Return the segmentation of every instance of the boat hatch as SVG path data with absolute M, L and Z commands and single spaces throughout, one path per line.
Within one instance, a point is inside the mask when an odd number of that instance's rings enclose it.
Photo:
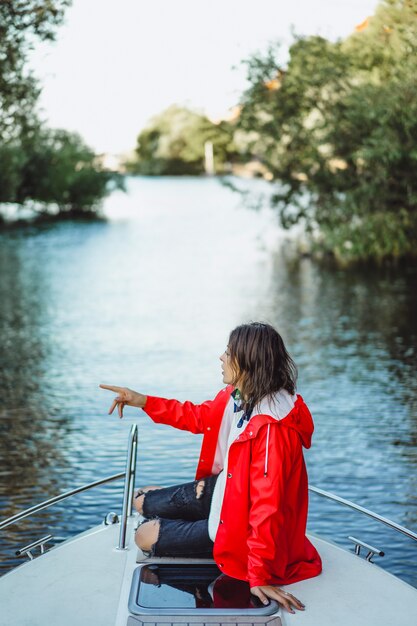
M 129 610 L 132 615 L 142 617 L 129 618 L 128 624 L 133 626 L 140 623 L 155 624 L 160 620 L 158 616 L 163 617 L 164 624 L 173 623 L 214 623 L 219 624 L 224 622 L 245 623 L 274 626 L 281 626 L 280 615 L 272 615 L 279 612 L 279 605 L 274 600 L 265 606 L 251 594 L 248 583 L 223 575 L 214 563 L 153 563 L 149 561 L 136 569 L 133 576 L 129 602 Z M 171 621 L 168 616 L 173 616 Z

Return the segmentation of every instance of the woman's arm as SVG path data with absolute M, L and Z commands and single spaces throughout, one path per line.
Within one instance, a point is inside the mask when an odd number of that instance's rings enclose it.
M 169 425 L 179 429 L 191 432 L 197 434 L 203 433 L 207 424 L 209 423 L 213 408 L 215 409 L 217 396 L 214 400 L 209 400 L 198 405 L 188 401 L 183 402 L 173 399 L 168 399 L 152 396 L 148 396 L 144 410 L 155 423 L 161 423 Z
M 117 406 L 119 417 L 123 417 L 123 409 L 125 405 L 141 408 L 149 415 L 154 422 L 167 424 L 179 429 L 189 431 L 197 434 L 203 433 L 210 422 L 214 412 L 222 413 L 232 388 L 227 388 L 220 391 L 215 398 L 198 405 L 188 401 L 182 403 L 177 400 L 145 395 L 126 388 L 107 385 L 100 385 L 101 388 L 112 391 L 118 394 L 110 407 L 109 414 L 111 414 Z

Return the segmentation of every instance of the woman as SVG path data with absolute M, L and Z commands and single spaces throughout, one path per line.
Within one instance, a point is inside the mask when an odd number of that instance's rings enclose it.
M 155 556 L 213 556 L 221 572 L 235 578 L 248 581 L 253 594 L 266 604 L 269 598 L 275 599 L 291 612 L 305 607 L 298 599 L 278 587 L 318 575 L 321 570 L 321 557 L 305 535 L 308 504 L 308 483 L 302 447 L 310 448 L 313 425 L 310 413 L 301 396 L 295 394 L 296 368 L 278 332 L 269 324 L 252 323 L 239 326 L 231 332 L 225 353 L 221 356 L 223 381 L 227 386 L 211 401 L 198 405 L 144 395 L 126 388 L 103 385 L 99 386 L 117 393 L 109 412 L 117 407 L 120 418 L 126 405 L 142 408 L 154 421 L 204 435 L 195 482 L 167 488 L 149 487 L 139 490 L 135 498 L 135 507 L 149 520 L 138 527 L 136 541 L 141 549 Z

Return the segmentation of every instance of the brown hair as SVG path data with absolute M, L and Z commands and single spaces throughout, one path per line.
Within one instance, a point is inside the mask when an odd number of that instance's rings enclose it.
M 239 326 L 230 333 L 228 345 L 232 366 L 236 372 L 235 383 L 239 382 L 239 389 L 243 398 L 245 412 L 253 410 L 256 404 L 264 398 L 282 389 L 286 390 L 291 394 L 295 393 L 297 374 L 296 365 L 288 353 L 280 334 L 270 325 L 265 323 L 253 322 Z

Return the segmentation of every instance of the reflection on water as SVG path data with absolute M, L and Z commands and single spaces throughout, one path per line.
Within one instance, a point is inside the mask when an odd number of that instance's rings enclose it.
M 200 438 L 152 424 L 141 412 L 128 408 L 125 421 L 106 415 L 111 396 L 97 389 L 99 382 L 123 383 L 141 391 L 199 401 L 213 396 L 221 385 L 219 357 L 231 328 L 243 321 L 262 318 L 276 325 L 283 335 L 300 369 L 299 390 L 312 410 L 316 425 L 314 444 L 307 456 L 311 483 L 344 496 L 412 528 L 417 528 L 416 500 L 417 418 L 416 395 L 416 269 L 344 272 L 315 265 L 308 259 L 292 260 L 286 236 L 276 228 L 274 216 L 267 210 L 255 213 L 239 207 L 239 198 L 212 179 L 132 179 L 128 196 L 117 192 L 107 200 L 106 211 L 110 218 L 107 223 L 63 224 L 0 235 L 0 380 L 3 400 L 0 412 L 0 502 L 2 518 L 73 487 L 123 470 L 127 433 L 134 418 L 140 428 L 138 482 L 167 484 L 192 478 Z M 100 521 L 107 512 L 121 507 L 121 485 L 114 484 L 80 495 L 2 532 L 0 539 L 3 571 L 11 566 L 14 549 L 51 531 L 57 541 Z M 350 533 L 386 551 L 382 565 L 416 585 L 415 548 L 410 540 L 311 495 L 310 529 L 347 545 Z

